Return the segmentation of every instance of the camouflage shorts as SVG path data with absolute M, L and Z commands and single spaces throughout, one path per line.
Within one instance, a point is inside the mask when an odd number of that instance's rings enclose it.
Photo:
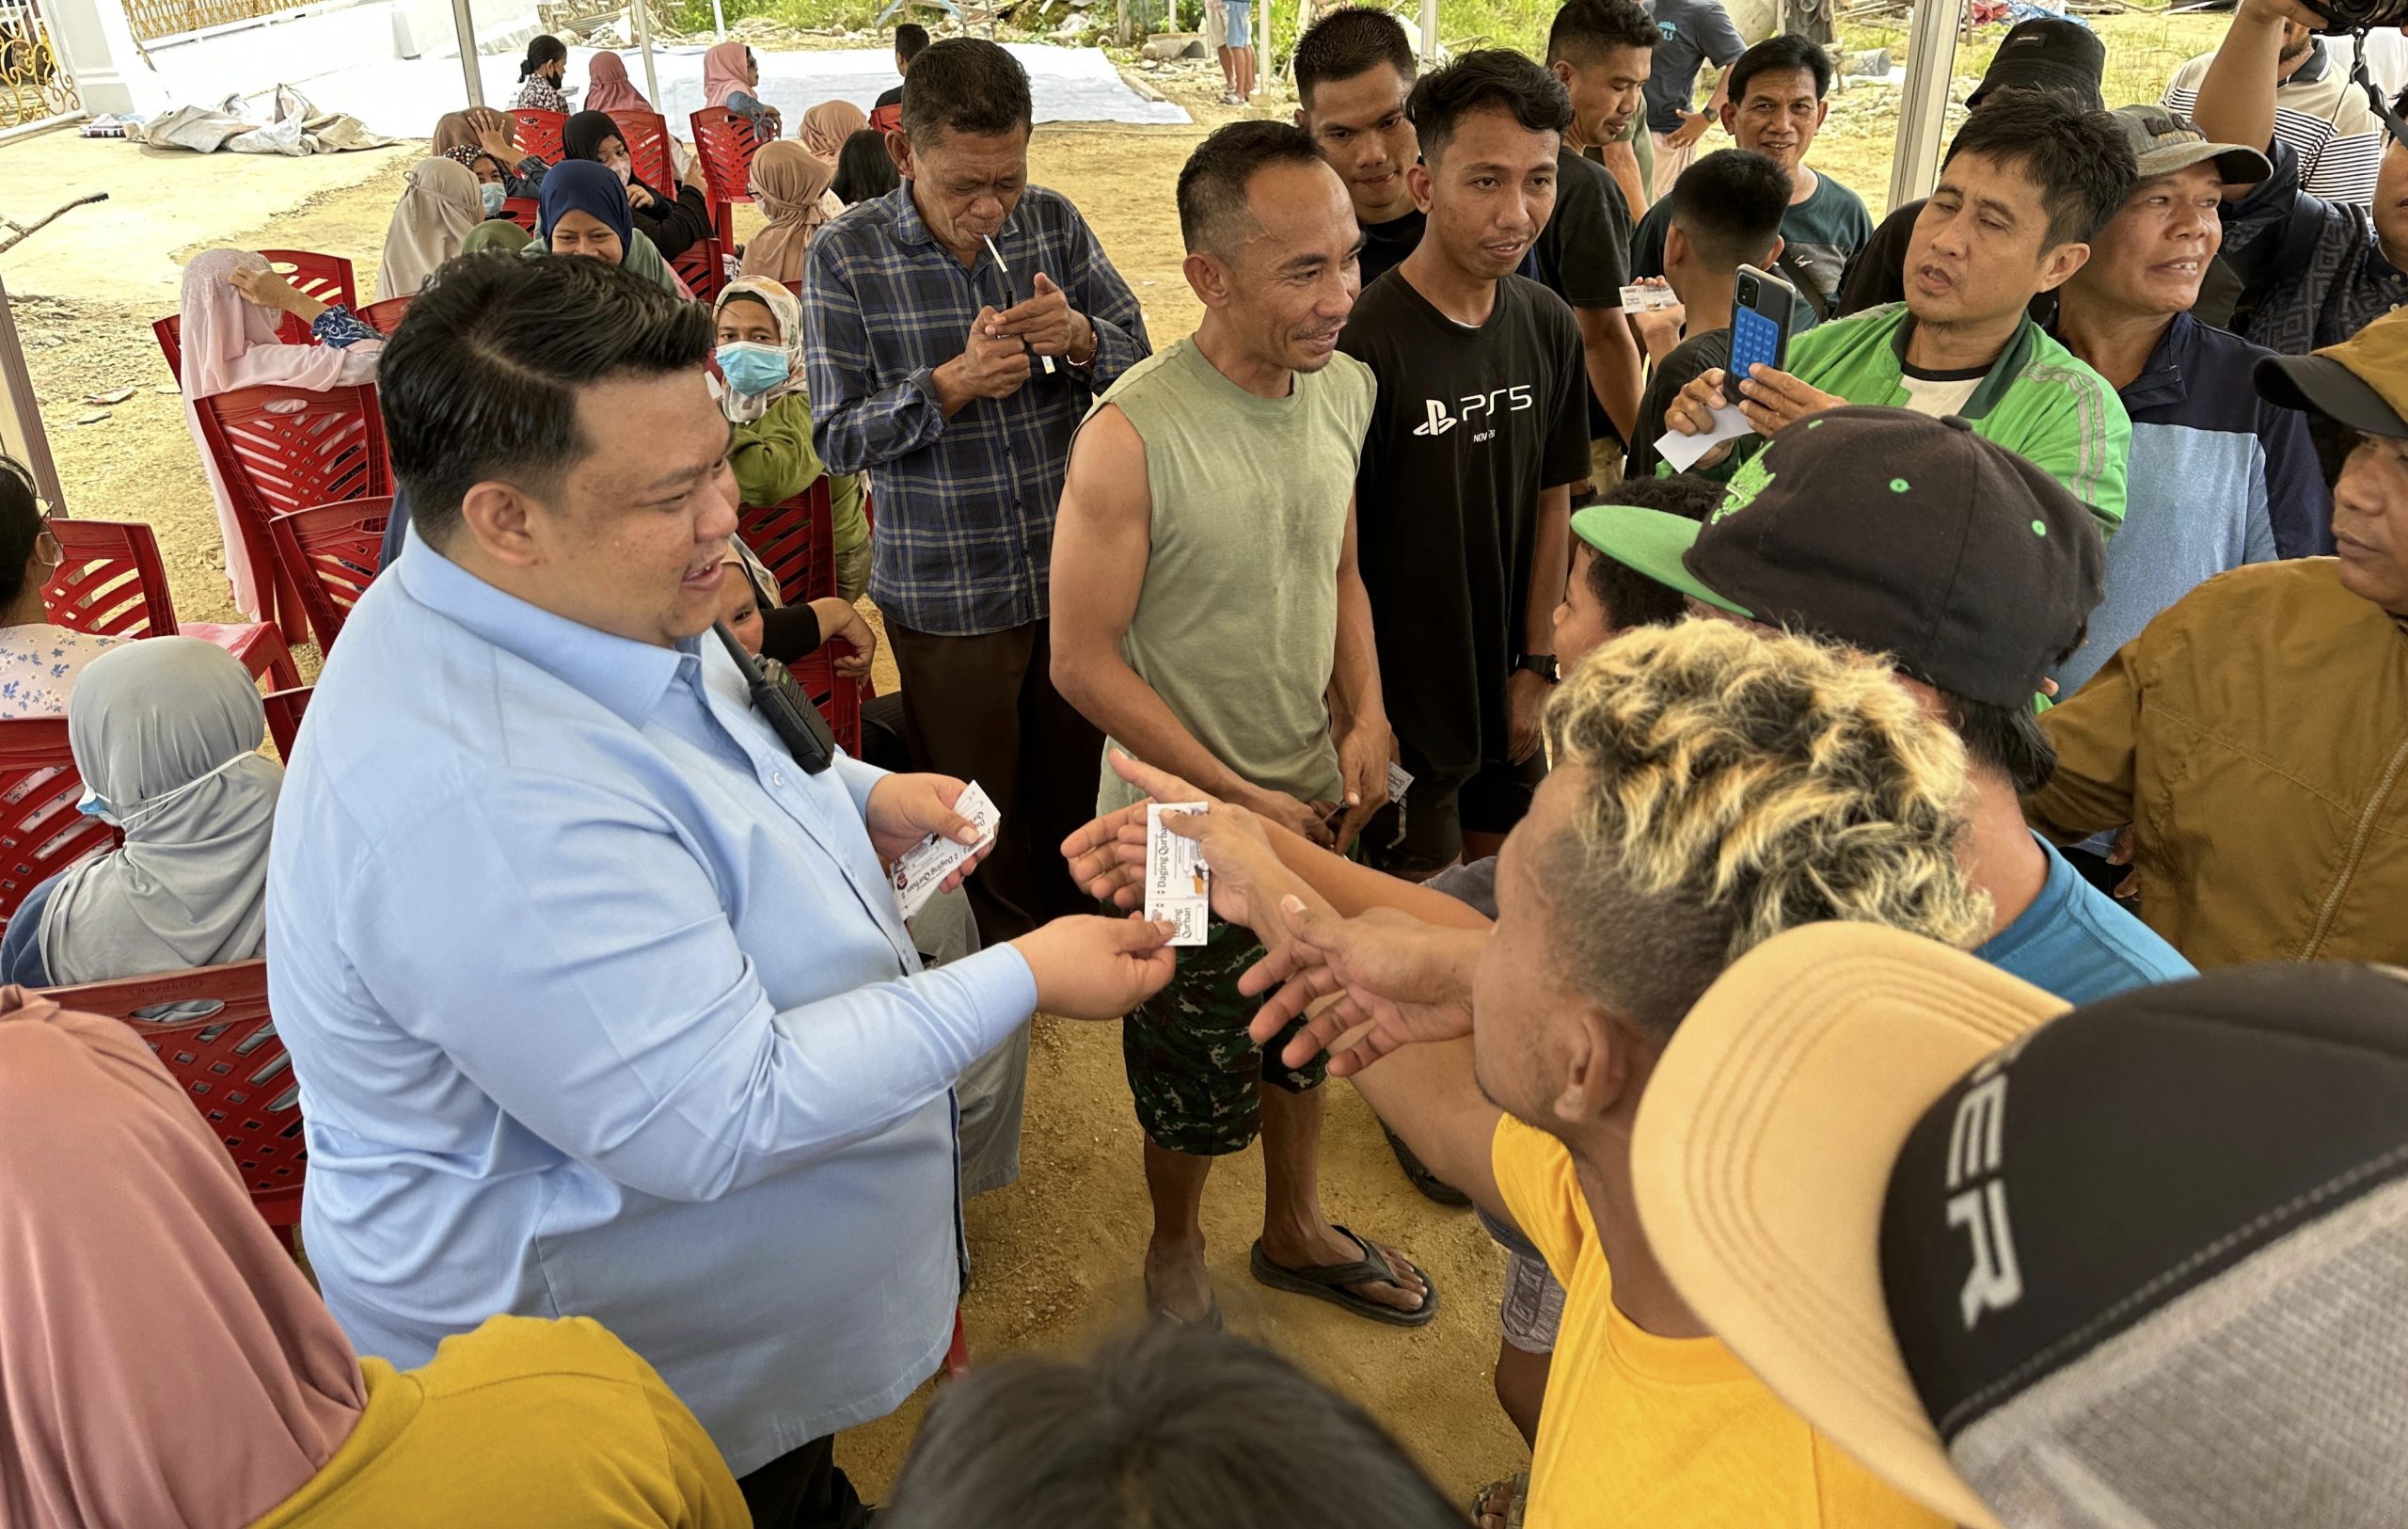
M 1259 1132 L 1260 1110 L 1255 1089 L 1264 1079 L 1293 1093 L 1318 1087 L 1325 1078 L 1325 1058 L 1303 1069 L 1290 1069 L 1275 1059 L 1300 1027 L 1291 1024 L 1267 1047 L 1256 1047 L 1246 1031 L 1262 1000 L 1239 995 L 1237 980 L 1265 951 L 1249 931 L 1216 920 L 1210 927 L 1207 945 L 1178 950 L 1178 973 L 1169 984 L 1122 1023 L 1124 1063 L 1139 1123 L 1153 1142 L 1166 1151 L 1203 1157 L 1244 1151 Z

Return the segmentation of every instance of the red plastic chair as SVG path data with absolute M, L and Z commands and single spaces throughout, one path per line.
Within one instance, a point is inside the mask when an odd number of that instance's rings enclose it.
M 330 653 L 350 609 L 374 578 L 393 503 L 390 495 L 337 502 L 277 515 L 269 524 L 280 571 L 296 586 L 299 602 L 323 651 Z
M 298 1085 L 268 1010 L 266 963 L 254 961 L 44 990 L 64 1008 L 118 1019 L 136 1032 L 188 1094 L 232 1155 L 256 1207 L 270 1226 L 289 1234 L 300 1217 L 307 1156 Z M 177 1017 L 172 1006 L 215 1005 L 214 1010 L 193 1017 Z M 168 1017 L 150 1017 L 166 1009 Z
M 788 605 L 836 596 L 830 487 L 824 475 L 803 494 L 766 508 L 739 507 L 738 534 L 778 581 L 780 598 Z M 826 647 L 788 666 L 800 687 L 821 709 L 838 741 L 849 753 L 859 754 L 862 688 L 858 681 L 837 676 Z
M 540 214 L 540 202 L 534 199 L 519 198 L 507 198 L 503 204 L 503 212 L 531 235 L 535 232 Z
M 390 336 L 397 328 L 415 295 L 386 298 L 358 310 L 356 316 L 382 335 Z
M 515 126 L 515 144 L 522 155 L 539 156 L 547 166 L 559 163 L 564 154 L 563 135 L 567 118 L 565 113 L 531 108 L 514 109 L 510 115 Z
M 752 203 L 749 189 L 749 167 L 758 147 L 751 120 L 722 108 L 705 108 L 690 117 L 696 151 L 704 170 L 709 201 L 713 202 L 718 236 L 723 245 L 735 246 L 733 205 Z
M 665 195 L 673 195 L 678 183 L 664 118 L 657 114 L 635 111 L 614 111 L 610 114 L 628 151 L 633 177 Z
M 118 829 L 78 811 L 84 787 L 72 757 L 65 718 L 0 720 L 0 927 L 13 915 L 35 885 L 87 855 L 109 848 L 120 838 Z
M 164 564 L 152 530 L 145 524 L 53 518 L 49 527 L 62 549 L 62 562 L 42 592 L 50 621 L 84 632 L 137 639 L 160 635 L 183 635 L 214 643 L 239 660 L 255 678 L 266 678 L 278 687 L 298 686 L 301 677 L 287 645 L 275 626 L 260 623 L 182 622 L 176 613 Z
M 899 131 L 901 127 L 901 107 L 898 103 L 874 107 L 867 119 L 868 129 L 883 134 Z
M 172 378 L 181 386 L 181 343 L 180 337 L 181 314 L 171 314 L 154 321 L 152 326 L 154 336 L 166 361 Z
M 726 284 L 724 247 L 717 238 L 705 238 L 691 247 L 670 263 L 671 267 L 689 287 L 696 299 L 714 304 Z
M 356 312 L 357 309 L 356 278 L 352 263 L 347 259 L 310 251 L 266 249 L 257 251 L 299 292 L 329 306 L 341 305 Z M 279 324 L 279 337 L 287 343 L 313 343 L 309 327 L 292 314 L 285 314 Z
M 309 686 L 300 686 L 273 692 L 262 697 L 270 736 L 276 745 L 278 757 L 289 765 L 293 758 L 300 728 L 312 688 Z
M 245 389 L 198 401 L 197 413 L 233 500 L 247 555 L 263 586 L 274 589 L 277 620 L 290 644 L 307 638 L 298 586 L 275 553 L 269 524 L 277 515 L 324 504 L 391 495 L 390 471 L 374 388 L 366 384 L 317 391 L 279 387 Z

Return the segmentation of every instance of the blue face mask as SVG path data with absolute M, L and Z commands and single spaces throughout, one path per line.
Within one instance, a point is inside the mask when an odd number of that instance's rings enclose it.
M 786 380 L 790 371 L 788 356 L 783 347 L 754 342 L 738 342 L 721 345 L 715 354 L 722 374 L 731 390 L 752 396 L 768 392 Z
M 485 216 L 489 218 L 499 216 L 502 212 L 506 195 L 506 187 L 499 183 L 484 183 L 480 188 Z

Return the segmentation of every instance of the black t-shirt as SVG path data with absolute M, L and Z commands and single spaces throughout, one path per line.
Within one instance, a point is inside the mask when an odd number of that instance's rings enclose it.
M 899 85 L 880 94 L 874 103 L 874 109 L 891 106 L 899 106 L 904 89 Z
M 1665 356 L 1656 369 L 1641 400 L 1636 420 L 1637 439 L 1631 443 L 1624 463 L 1624 478 L 1653 476 L 1660 460 L 1655 445 L 1666 432 L 1666 414 L 1670 404 L 1687 384 L 1708 370 L 1728 367 L 1731 354 L 1731 332 L 1726 327 L 1687 337 Z
M 1608 169 L 1565 147 L 1559 150 L 1559 175 L 1554 211 L 1534 245 L 1539 279 L 1575 309 L 1620 309 L 1622 288 L 1627 284 L 1632 222 L 1622 189 Z
M 1418 247 L 1426 226 L 1426 215 L 1418 208 L 1386 222 L 1361 224 L 1364 242 L 1358 260 L 1359 278 L 1362 289 L 1367 292 L 1373 283 L 1398 264 Z
M 1397 272 L 1363 290 L 1339 346 L 1370 366 L 1379 382 L 1379 400 L 1361 453 L 1356 484 L 1360 567 L 1372 608 L 1387 713 L 1408 772 L 1440 788 L 1458 786 L 1507 750 L 1506 684 L 1522 645 L 1539 494 L 1588 476 L 1587 384 L 1579 332 L 1565 303 L 1538 283 L 1514 275 L 1500 282 L 1490 318 L 1475 330 L 1446 318 Z

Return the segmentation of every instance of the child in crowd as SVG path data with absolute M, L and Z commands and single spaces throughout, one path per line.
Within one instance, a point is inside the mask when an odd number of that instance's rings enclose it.
M 729 284 L 717 302 L 721 407 L 735 427 L 728 459 L 746 505 L 768 507 L 805 492 L 825 470 L 812 441 L 813 420 L 802 368 L 802 322 L 800 301 L 779 282 L 747 277 Z M 857 475 L 831 478 L 830 494 L 838 595 L 848 602 L 859 597 L 867 583 L 870 545 L 862 485 Z

